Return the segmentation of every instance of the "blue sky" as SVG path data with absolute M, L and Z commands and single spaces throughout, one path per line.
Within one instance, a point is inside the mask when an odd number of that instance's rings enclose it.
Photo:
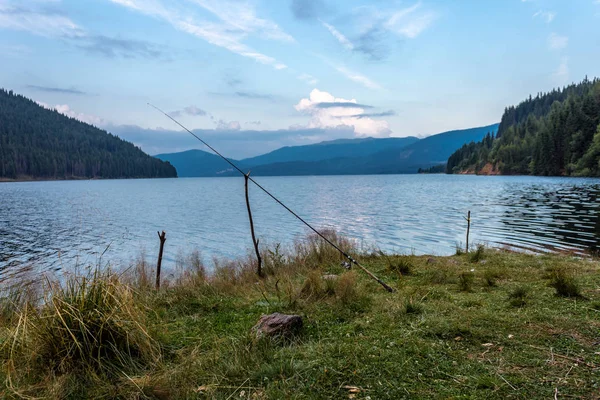
M 170 121 L 146 105 L 150 101 L 204 136 L 231 157 L 251 156 L 281 147 L 346 137 L 424 136 L 448 130 L 498 123 L 505 106 L 515 104 L 529 95 L 600 74 L 600 0 L 465 0 L 461 1 L 325 0 L 0 0 L 0 86 L 23 94 L 51 108 L 99 126 L 137 144 L 151 154 L 201 147 L 194 139 L 178 131 Z

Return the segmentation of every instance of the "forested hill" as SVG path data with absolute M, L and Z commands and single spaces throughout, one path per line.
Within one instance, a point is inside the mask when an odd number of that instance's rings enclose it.
M 177 173 L 174 167 L 167 162 L 151 157 L 132 144 L 93 126 L 63 115 L 53 110 L 49 110 L 22 96 L 0 89 L 0 179 L 65 179 L 88 178 L 139 178 L 176 177 Z
M 465 145 L 450 156 L 447 166 L 447 173 L 518 174 L 526 174 L 549 176 L 600 176 L 600 79 L 591 81 L 586 78 L 583 82 L 550 92 L 531 97 L 517 106 L 505 109 L 496 137 L 488 136 L 483 141 Z

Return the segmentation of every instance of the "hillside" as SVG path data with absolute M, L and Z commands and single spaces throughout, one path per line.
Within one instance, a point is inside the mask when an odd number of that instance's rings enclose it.
M 243 163 L 247 165 L 262 165 L 294 161 L 300 161 L 304 162 L 319 161 L 338 158 L 350 158 L 366 156 L 385 150 L 392 149 L 400 149 L 420 140 L 415 137 L 406 137 L 404 138 L 391 138 L 377 139 L 373 138 L 357 139 L 343 139 L 302 146 L 287 146 L 264 155 L 243 160 Z
M 232 167 L 224 160 L 215 154 L 200 150 L 195 149 L 177 153 L 167 154 L 159 154 L 154 157 L 170 163 L 176 168 L 179 177 L 206 177 L 217 176 L 232 171 Z M 232 160 L 241 168 L 245 165 L 243 162 Z
M 497 131 L 498 124 L 488 126 L 447 132 L 420 139 L 414 137 L 377 139 L 373 138 L 336 140 L 305 146 L 285 147 L 261 156 L 245 159 L 236 163 L 245 170 L 251 170 L 253 175 L 281 176 L 306 175 L 390 174 L 395 173 L 417 173 L 419 168 L 428 168 L 435 165 L 444 164 L 451 153 L 466 143 L 480 140 L 488 133 Z M 198 150 L 179 153 L 156 155 L 160 159 L 169 161 L 176 167 L 180 176 L 230 176 L 235 174 L 227 163 L 212 154 Z
M 22 96 L 0 89 L 0 179 L 8 180 L 17 179 L 67 179 L 90 178 L 150 178 L 177 177 L 177 172 L 170 164 L 149 156 L 132 144 L 93 126 L 68 117 L 53 110 L 49 110 Z
M 591 81 L 586 78 L 583 82 L 530 98 L 516 106 L 509 107 L 505 111 L 496 137 L 487 137 L 483 141 L 466 145 L 449 157 L 447 171 L 453 173 L 514 174 L 553 176 L 600 176 L 600 80 L 595 79 Z

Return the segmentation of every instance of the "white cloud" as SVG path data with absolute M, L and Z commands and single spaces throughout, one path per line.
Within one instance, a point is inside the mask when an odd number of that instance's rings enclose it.
M 367 77 L 363 75 L 356 72 L 350 70 L 343 66 L 333 66 L 336 70 L 342 74 L 347 78 L 366 87 L 370 89 L 381 89 L 381 86 Z
M 106 125 L 106 121 L 98 116 L 91 115 L 77 112 L 71 109 L 69 105 L 64 104 L 60 105 L 51 106 L 43 102 L 36 102 L 41 106 L 45 108 L 50 110 L 54 110 L 64 115 L 92 125 L 99 126 Z
M 19 2 L 15 2 L 7 0 L 0 0 L 0 28 L 25 31 L 42 36 L 51 37 L 55 36 L 80 37 L 85 35 L 85 31 L 69 18 L 63 15 L 48 9 L 43 9 L 36 7 L 40 2 L 32 1 L 26 6 Z
M 348 50 L 352 50 L 354 49 L 354 45 L 346 37 L 333 26 L 323 21 L 321 21 L 322 25 L 327 29 L 328 29 L 331 34 Z
M 533 15 L 533 18 L 542 18 L 545 22 L 549 24 L 550 23 L 554 20 L 556 16 L 556 12 L 544 11 L 540 10 Z
M 243 3 L 230 1 L 218 2 L 210 0 L 192 0 L 198 5 L 217 16 L 222 22 L 216 23 L 196 18 L 192 13 L 165 7 L 160 0 L 107 0 L 126 7 L 152 17 L 161 19 L 171 24 L 174 28 L 200 38 L 211 44 L 225 49 L 241 56 L 253 59 L 258 62 L 280 70 L 288 67 L 274 58 L 256 51 L 242 42 L 250 33 L 255 33 L 264 38 L 286 41 L 293 41 L 292 37 L 281 31 L 277 25 L 271 22 L 257 18 L 251 8 Z
M 549 36 L 548 41 L 548 47 L 553 50 L 560 50 L 566 48 L 568 45 L 569 38 L 555 33 L 553 33 Z
M 337 98 L 329 93 L 315 89 L 311 91 L 309 98 L 303 98 L 295 107 L 296 110 L 312 117 L 307 128 L 321 128 L 328 129 L 342 127 L 352 127 L 356 136 L 388 136 L 391 132 L 388 122 L 375 120 L 366 116 L 361 116 L 365 111 L 365 106 L 358 104 L 355 99 L 349 100 L 341 98 Z M 325 107 L 320 107 L 320 105 L 328 105 Z M 339 102 L 340 106 L 336 107 Z

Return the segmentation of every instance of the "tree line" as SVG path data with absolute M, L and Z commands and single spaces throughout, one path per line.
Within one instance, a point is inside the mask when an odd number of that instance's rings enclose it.
M 0 178 L 11 179 L 21 179 L 25 178 L 40 179 L 107 178 L 150 178 L 177 177 L 177 172 L 172 165 L 150 156 L 134 145 L 100 129 L 41 106 L 25 97 L 0 88 Z
M 550 176 L 600 176 L 600 79 L 590 80 L 586 78 L 583 82 L 530 97 L 519 105 L 506 108 L 496 135 L 488 135 L 481 142 L 467 144 L 452 154 L 448 161 L 446 173 L 470 172 L 477 173 L 489 173 L 490 170 L 509 175 L 516 174 Z

